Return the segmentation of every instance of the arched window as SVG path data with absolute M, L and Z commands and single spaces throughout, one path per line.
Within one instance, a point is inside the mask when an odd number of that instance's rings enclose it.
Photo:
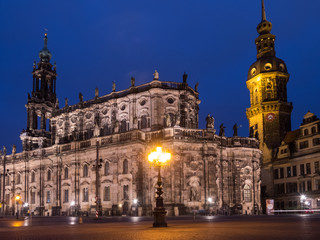
M 65 167 L 64 172 L 64 179 L 68 179 L 68 169 L 69 168 Z
M 309 134 L 308 131 L 308 129 L 306 129 L 305 128 L 304 133 L 305 136 Z
M 109 175 L 109 164 L 108 160 L 105 164 L 104 173 L 106 176 Z
M 127 174 L 128 172 L 128 161 L 126 158 L 123 162 L 123 174 Z
M 147 117 L 146 116 L 142 116 L 141 119 L 141 129 L 143 129 L 147 128 Z
M 31 182 L 35 182 L 35 172 L 32 172 L 31 177 Z
M 88 166 L 86 165 L 84 165 L 83 170 L 83 177 L 88 177 Z
M 252 200 L 251 192 L 251 188 L 247 183 L 244 187 L 244 201 L 247 202 L 251 202 Z
M 51 170 L 48 170 L 47 173 L 47 181 L 51 181 Z
M 312 127 L 311 130 L 312 135 L 313 134 L 316 133 L 316 127 Z

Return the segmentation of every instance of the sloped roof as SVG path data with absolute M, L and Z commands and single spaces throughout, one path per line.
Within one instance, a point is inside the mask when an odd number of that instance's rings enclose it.
M 298 138 L 300 133 L 300 129 L 296 129 L 298 130 L 291 131 L 287 133 L 283 141 L 288 144 L 288 143 L 292 143 L 294 141 Z

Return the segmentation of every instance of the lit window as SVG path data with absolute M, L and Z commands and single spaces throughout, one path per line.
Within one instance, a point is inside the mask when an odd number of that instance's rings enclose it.
M 272 69 L 272 64 L 270 63 L 266 63 L 264 67 L 264 69 L 268 71 Z
M 251 192 L 251 188 L 247 183 L 244 187 L 244 201 L 247 202 L 251 202 L 252 200 Z

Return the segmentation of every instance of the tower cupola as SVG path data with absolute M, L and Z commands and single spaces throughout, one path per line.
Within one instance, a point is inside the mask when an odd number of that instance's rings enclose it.
M 39 52 L 40 61 L 43 62 L 49 62 L 52 56 L 52 55 L 48 49 L 47 46 L 47 41 L 48 41 L 47 37 L 47 33 L 45 33 L 44 41 L 44 45 L 43 49 Z

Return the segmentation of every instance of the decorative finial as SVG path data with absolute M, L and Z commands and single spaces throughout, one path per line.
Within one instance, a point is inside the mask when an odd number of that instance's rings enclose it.
M 48 41 L 47 37 L 47 33 L 45 33 L 44 42 L 44 48 L 47 48 L 47 39 Z
M 44 46 L 42 50 L 40 51 L 39 56 L 42 62 L 49 62 L 52 56 L 50 52 L 47 47 L 47 43 L 48 39 L 47 37 L 47 33 L 45 33 L 44 38 Z
M 266 14 L 264 0 L 261 1 L 262 7 L 262 19 L 260 23 L 258 24 L 257 28 L 257 32 L 261 35 L 270 33 L 272 29 L 272 25 L 271 22 L 267 21 L 266 18 Z
M 96 86 L 95 91 L 95 98 L 98 98 L 99 96 L 99 90 Z
M 265 9 L 264 0 L 262 0 L 262 21 L 266 21 L 266 14 Z
M 134 87 L 135 85 L 135 78 L 133 77 L 131 77 L 131 87 Z

